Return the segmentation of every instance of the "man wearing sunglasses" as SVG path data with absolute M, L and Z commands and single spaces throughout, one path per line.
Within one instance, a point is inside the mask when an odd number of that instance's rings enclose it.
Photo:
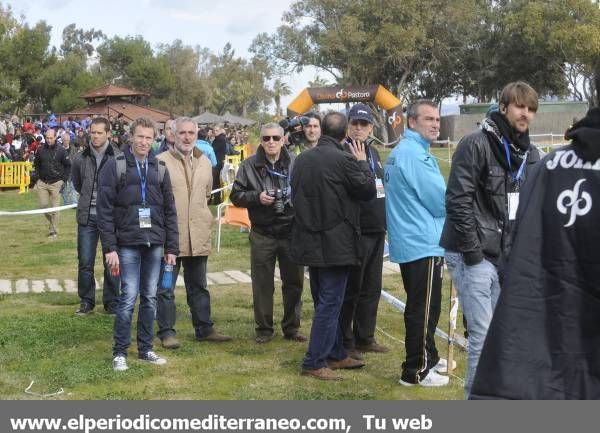
M 360 202 L 360 244 L 363 255 L 360 266 L 353 267 L 348 281 L 341 314 L 341 325 L 344 336 L 344 346 L 350 356 L 356 359 L 362 359 L 361 352 L 369 352 L 382 353 L 389 352 L 388 348 L 377 343 L 374 337 L 378 307 L 382 286 L 382 271 L 386 226 L 385 203 L 385 195 L 383 187 L 384 169 L 378 152 L 374 145 L 372 136 L 374 119 L 372 111 L 368 105 L 359 102 L 351 108 L 348 114 L 348 138 L 364 144 L 368 164 L 375 179 L 378 194 L 370 200 Z
M 303 268 L 291 262 L 290 251 L 291 226 L 294 216 L 294 209 L 291 204 L 290 179 L 293 161 L 293 157 L 283 145 L 284 130 L 276 123 L 268 123 L 261 127 L 261 145 L 253 156 L 243 161 L 238 171 L 230 197 L 233 204 L 239 207 L 247 208 L 252 226 L 250 235 L 251 247 L 251 267 L 254 311 L 256 327 L 256 343 L 261 344 L 269 342 L 274 336 L 273 319 L 274 273 L 276 258 L 279 263 L 284 312 L 281 324 L 284 336 L 288 340 L 300 342 L 306 341 L 306 337 L 299 333 L 301 309 L 301 297 L 303 286 Z

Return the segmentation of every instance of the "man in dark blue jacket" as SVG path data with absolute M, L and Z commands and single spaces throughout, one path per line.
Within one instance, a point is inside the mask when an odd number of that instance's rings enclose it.
M 156 307 L 156 294 L 163 250 L 166 263 L 174 265 L 179 251 L 176 209 L 168 172 L 159 168 L 160 163 L 151 151 L 151 145 L 155 137 L 156 131 L 153 120 L 143 117 L 135 120 L 131 127 L 133 137 L 131 146 L 126 149 L 123 157 L 108 161 L 100 176 L 97 204 L 97 220 L 107 264 L 112 268 L 114 274 L 121 272 L 121 293 L 114 326 L 113 367 L 115 371 L 127 370 L 127 350 L 131 342 L 131 322 L 138 292 L 141 298 L 138 316 L 137 335 L 138 357 L 142 360 L 158 365 L 165 364 L 166 360 L 153 352 L 153 326 Z M 125 158 L 125 169 L 123 173 L 119 173 L 120 158 Z
M 325 380 L 341 380 L 342 376 L 331 370 L 363 367 L 365 362 L 348 357 L 344 348 L 341 330 L 338 323 L 346 286 L 351 267 L 360 264 L 359 251 L 360 225 L 359 200 L 369 200 L 376 196 L 375 180 L 368 164 L 363 144 L 354 140 L 350 145 L 351 154 L 344 151 L 341 143 L 346 136 L 347 122 L 343 113 L 334 112 L 326 115 L 322 124 L 323 135 L 315 148 L 303 152 L 296 160 L 291 180 L 292 203 L 295 209 L 295 216 L 292 231 L 292 259 L 300 264 L 309 266 L 311 291 L 315 307 L 315 313 L 311 330 L 309 346 L 302 365 L 302 374 Z

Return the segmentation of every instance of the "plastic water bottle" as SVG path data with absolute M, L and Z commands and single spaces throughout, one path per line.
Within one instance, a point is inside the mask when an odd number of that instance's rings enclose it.
M 165 264 L 164 267 L 161 284 L 163 289 L 170 289 L 172 288 L 173 278 L 173 272 L 174 266 L 170 264 Z

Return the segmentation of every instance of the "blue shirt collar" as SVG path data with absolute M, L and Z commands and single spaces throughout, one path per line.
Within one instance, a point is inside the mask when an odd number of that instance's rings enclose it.
M 430 145 L 430 143 L 419 133 L 408 128 L 404 130 L 404 138 L 414 141 L 421 145 L 426 151 L 429 151 Z

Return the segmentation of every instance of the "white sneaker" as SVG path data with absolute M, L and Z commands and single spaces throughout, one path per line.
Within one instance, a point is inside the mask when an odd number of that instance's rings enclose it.
M 113 370 L 116 371 L 124 371 L 128 369 L 127 361 L 126 357 L 122 356 L 115 356 L 112 362 Z
M 441 375 L 432 370 L 430 370 L 426 377 L 422 379 L 419 383 L 415 384 L 403 381 L 404 380 L 400 379 L 399 383 L 404 386 L 410 387 L 416 385 L 427 387 L 438 387 L 447 385 L 449 382 L 449 377 Z
M 432 368 L 436 373 L 447 374 L 448 372 L 448 368 L 447 359 L 443 358 L 440 358 L 437 364 Z M 456 369 L 457 364 L 455 360 L 453 360 L 452 363 L 452 370 Z
M 142 354 L 139 355 L 139 359 L 156 365 L 163 365 L 167 363 L 166 359 L 159 356 L 154 352 L 153 351 L 149 351 L 148 353 Z

